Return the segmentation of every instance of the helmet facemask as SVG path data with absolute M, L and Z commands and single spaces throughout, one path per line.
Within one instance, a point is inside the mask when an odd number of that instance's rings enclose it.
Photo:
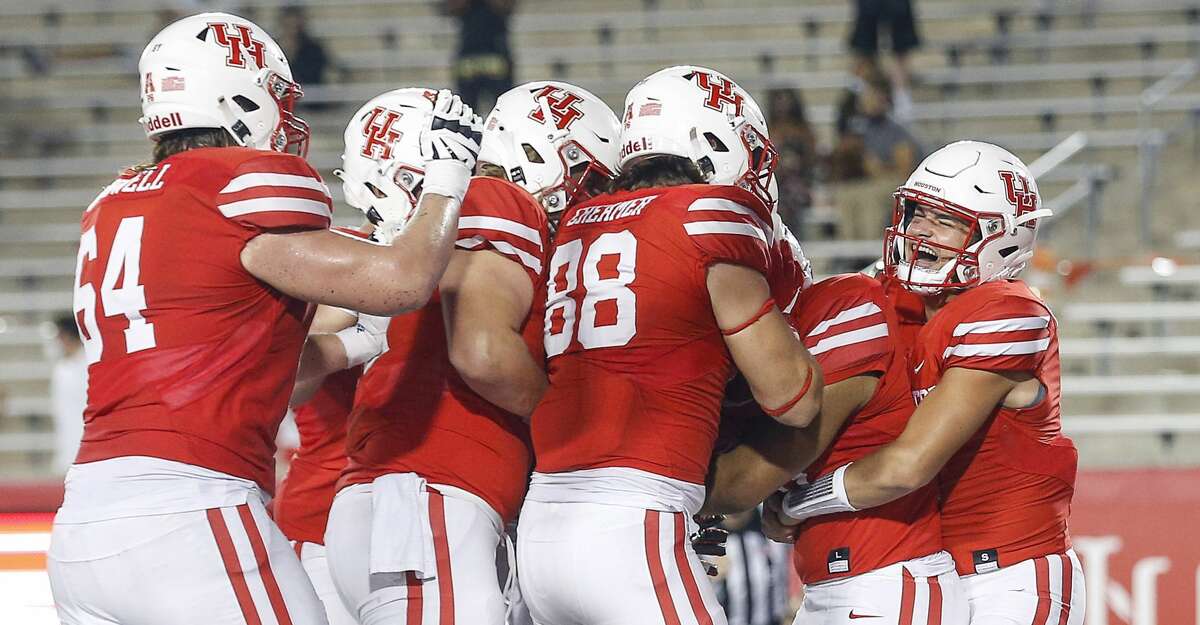
M 751 192 L 770 207 L 774 207 L 777 199 L 772 191 L 771 181 L 778 163 L 778 152 L 766 134 L 758 131 L 747 120 L 742 120 L 735 129 L 742 141 L 748 157 L 747 170 L 736 185 Z
M 294 114 L 295 106 L 298 100 L 303 97 L 303 91 L 298 83 L 289 80 L 269 69 L 263 69 L 258 78 L 258 82 L 275 102 L 279 112 L 279 121 L 270 139 L 270 148 L 275 151 L 292 154 L 302 157 L 306 156 L 310 139 L 310 127 L 305 121 Z
M 885 231 L 884 257 L 886 270 L 908 290 L 924 295 L 936 295 L 948 290 L 960 290 L 980 284 L 979 252 L 986 244 L 1003 236 L 1005 216 L 1000 214 L 978 213 L 931 195 L 908 188 L 901 188 L 894 195 L 893 225 Z M 918 210 L 930 213 L 922 218 L 940 223 L 938 227 L 949 232 L 940 240 L 910 232 Z M 957 222 L 965 225 L 965 230 L 956 230 L 952 224 Z

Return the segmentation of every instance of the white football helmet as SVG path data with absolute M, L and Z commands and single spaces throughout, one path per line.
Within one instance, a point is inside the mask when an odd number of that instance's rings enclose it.
M 438 91 L 424 88 L 403 88 L 387 92 L 370 100 L 355 113 L 345 130 L 342 167 L 333 173 L 343 181 L 343 192 L 348 204 L 362 211 L 376 227 L 387 225 L 397 229 L 405 223 L 417 205 L 425 172 L 420 145 L 421 132 L 427 126 Z
M 307 124 L 292 114 L 295 103 L 302 95 L 300 87 L 294 82 L 288 61 L 279 46 L 262 28 L 243 18 L 225 13 L 203 13 L 184 18 L 166 27 L 153 38 L 143 51 L 139 63 L 143 117 L 139 120 L 151 141 L 167 132 L 192 128 L 224 128 L 242 146 L 305 155 L 310 132 Z
M 577 86 L 555 81 L 537 81 L 518 86 L 501 95 L 485 121 L 479 161 L 502 167 L 510 181 L 520 185 L 538 199 L 548 213 L 557 213 L 570 205 L 594 195 L 599 185 L 614 176 L 617 166 L 619 122 L 615 114 L 600 98 Z
M 1044 208 L 1034 178 L 1024 163 L 1010 152 L 992 144 L 976 141 L 960 141 L 943 147 L 926 158 L 895 194 L 893 225 L 886 230 L 884 252 L 885 269 L 910 291 L 930 295 L 949 290 L 968 288 L 985 282 L 1016 277 L 1033 256 L 1037 230 L 1040 220 L 1051 215 L 1051 211 Z M 966 223 L 969 229 L 960 245 L 946 245 L 909 232 L 915 211 L 920 207 L 944 213 Z M 935 267 L 933 263 L 944 259 L 943 264 Z
M 775 204 L 772 181 L 778 154 L 770 141 L 766 121 L 759 106 L 749 94 L 726 76 L 713 70 L 694 66 L 677 66 L 661 70 L 642 80 L 626 95 L 618 165 L 623 169 L 637 160 L 656 155 L 671 155 L 687 158 L 696 164 L 708 183 L 740 186 L 753 193 L 773 208 Z

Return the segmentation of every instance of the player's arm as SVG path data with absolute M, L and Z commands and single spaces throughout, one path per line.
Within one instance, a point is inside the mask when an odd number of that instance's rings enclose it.
M 492 404 L 527 419 L 540 400 L 547 386 L 547 380 L 543 368 L 530 353 L 522 337 L 521 330 L 530 312 L 534 291 L 529 275 L 520 263 L 491 250 L 470 251 L 460 249 L 454 251 L 439 288 L 450 361 L 470 388 Z
M 318 306 L 309 329 L 309 333 L 302 351 L 295 385 L 291 396 L 290 405 L 294 407 L 307 401 L 319 388 L 327 376 L 348 367 L 349 360 L 344 346 L 335 333 L 355 327 L 358 317 L 350 311 L 330 306 Z
M 1029 373 L 995 372 L 957 367 L 946 370 L 938 384 L 917 407 L 902 434 L 895 440 L 862 459 L 841 467 L 832 473 L 790 493 L 784 500 L 782 520 L 786 523 L 795 523 L 812 516 L 874 507 L 890 502 L 918 489 L 932 481 L 945 464 L 985 423 L 996 408 L 1022 382 L 1033 378 Z
M 338 306 L 377 315 L 395 315 L 421 307 L 429 300 L 447 265 L 457 233 L 459 212 L 478 150 L 478 124 L 469 107 L 444 90 L 439 94 L 430 128 L 422 133 L 422 153 L 426 160 L 422 194 L 412 218 L 389 246 L 378 246 L 323 230 L 284 233 L 272 232 L 257 235 L 246 244 L 241 253 L 242 265 L 254 276 L 290 296 L 310 302 Z
M 821 455 L 836 438 L 846 420 L 870 401 L 879 383 L 878 374 L 863 374 L 824 386 L 820 411 L 810 427 L 799 429 L 786 426 L 769 419 L 756 419 L 744 439 L 732 450 L 715 458 L 711 467 L 706 500 L 700 514 L 733 514 L 753 508 L 800 473 Z
M 808 351 L 795 335 L 784 317 L 771 301 L 770 289 L 766 280 L 759 272 L 744 266 L 727 263 L 715 263 L 709 267 L 706 280 L 713 311 L 735 365 L 747 379 L 753 396 L 760 406 L 779 423 L 793 427 L 804 427 L 812 421 L 820 409 L 823 383 L 821 371 Z

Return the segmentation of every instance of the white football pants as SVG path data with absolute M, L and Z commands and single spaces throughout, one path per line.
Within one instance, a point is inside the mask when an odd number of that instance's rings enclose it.
M 792 625 L 968 625 L 968 607 L 965 592 L 948 553 L 941 552 L 933 555 L 894 564 L 852 577 L 805 586 L 803 603 Z
M 57 524 L 53 527 L 47 566 L 59 618 L 66 625 L 327 625 L 326 617 L 319 600 L 293 548 L 267 514 L 261 502 L 252 498 L 248 504 L 188 512 L 125 518 L 77 524 Z
M 520 516 L 517 541 L 518 583 L 534 622 L 540 625 L 727 625 L 726 617 L 688 539 L 690 523 L 685 514 L 593 503 L 549 503 L 526 500 Z
M 303 567 L 324 607 L 326 615 L 330 625 L 358 625 L 355 619 L 346 608 L 341 599 L 332 580 L 324 545 L 306 542 L 292 544 L 299 556 Z
M 476 625 L 504 625 L 505 605 L 497 573 L 496 553 L 501 537 L 499 516 L 480 500 L 463 497 L 460 490 L 438 485 L 429 485 L 428 511 L 413 511 L 404 518 L 394 519 L 396 527 L 406 527 L 428 517 L 436 555 L 436 568 L 434 577 L 421 581 L 413 571 L 398 572 L 389 578 L 371 575 L 369 565 L 371 558 L 371 530 L 373 523 L 372 484 L 359 484 L 344 488 L 334 497 L 325 537 L 330 574 L 345 606 L 361 625 L 453 625 L 457 623 Z
M 1063 554 L 1056 554 L 1027 560 L 991 572 L 966 576 L 962 578 L 970 606 L 970 625 L 1082 625 L 1084 621 L 1086 598 L 1083 570 L 1073 549 Z

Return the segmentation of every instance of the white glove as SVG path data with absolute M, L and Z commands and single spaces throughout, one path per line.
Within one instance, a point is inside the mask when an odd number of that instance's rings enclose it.
M 420 140 L 422 156 L 425 162 L 424 193 L 432 193 L 454 198 L 461 204 L 478 156 L 482 131 L 482 120 L 456 95 L 447 90 L 441 90 L 438 95 L 431 118 L 430 127 L 422 132 Z
M 388 349 L 387 338 L 387 329 L 392 318 L 359 313 L 357 323 L 334 334 L 342 344 L 348 361 L 347 368 L 351 368 L 368 362 L 379 356 Z

